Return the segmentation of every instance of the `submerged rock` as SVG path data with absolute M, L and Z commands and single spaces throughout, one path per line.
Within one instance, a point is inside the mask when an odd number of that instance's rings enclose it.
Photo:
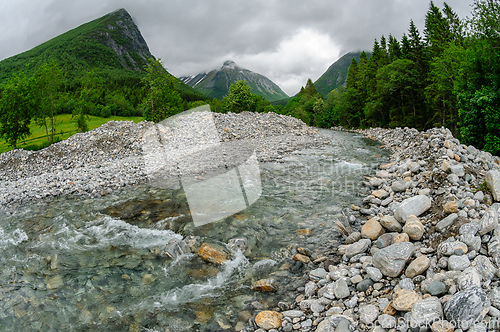
M 198 255 L 207 261 L 211 263 L 218 264 L 222 264 L 230 258 L 230 255 L 227 250 L 223 247 L 219 245 L 213 244 L 203 243 L 198 251 Z
M 263 292 L 274 292 L 278 290 L 278 286 L 276 280 L 272 278 L 267 278 L 269 279 L 261 279 L 253 283 L 251 287 L 254 291 L 255 290 Z

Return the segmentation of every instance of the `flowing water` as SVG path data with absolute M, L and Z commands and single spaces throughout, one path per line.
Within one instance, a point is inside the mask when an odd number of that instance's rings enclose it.
M 387 154 L 374 142 L 355 134 L 322 130 L 322 134 L 330 144 L 293 153 L 281 163 L 260 163 L 262 195 L 252 206 L 226 219 L 195 228 L 190 215 L 186 198 L 182 190 L 164 190 L 141 185 L 97 199 L 77 197 L 61 197 L 9 210 L 1 217 L 0 230 L 0 331 L 223 331 L 245 326 L 258 310 L 277 307 L 279 301 L 293 302 L 298 288 L 304 285 L 302 264 L 291 260 L 296 246 L 308 248 L 312 255 L 326 254 L 343 237 L 335 225 L 335 219 L 343 220 L 342 210 L 359 201 L 360 184 L 364 177 L 374 172 L 373 166 L 387 161 Z M 185 254 L 174 260 L 163 254 L 165 244 L 174 238 L 189 238 L 202 242 L 225 245 L 232 238 L 246 238 L 247 246 L 243 253 L 236 249 L 229 261 L 219 266 L 207 263 L 196 254 Z M 251 289 L 252 282 L 271 277 L 277 281 L 279 291 L 272 293 L 261 293 Z

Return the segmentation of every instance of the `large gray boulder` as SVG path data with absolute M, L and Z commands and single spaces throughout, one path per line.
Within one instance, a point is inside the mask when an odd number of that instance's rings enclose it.
M 373 256 L 373 263 L 374 267 L 378 268 L 383 275 L 390 277 L 396 277 L 400 275 L 406 264 L 415 251 L 415 248 L 413 244 L 409 242 L 402 242 L 393 244 L 376 252 Z
M 486 183 L 492 194 L 495 201 L 500 201 L 500 171 L 496 170 L 492 170 L 488 171 L 485 177 L 485 179 Z
M 457 323 L 462 330 L 466 330 L 477 320 L 483 317 L 487 312 L 490 306 L 490 301 L 481 287 L 474 287 L 455 293 L 448 302 L 444 305 L 444 312 L 445 316 L 448 321 Z
M 483 235 L 495 229 L 498 225 L 498 214 L 497 210 L 493 208 L 489 208 L 483 216 L 480 222 L 480 224 L 479 235 Z
M 398 221 L 402 222 L 406 222 L 406 221 L 410 215 L 414 215 L 418 217 L 419 216 L 426 211 L 431 207 L 431 200 L 428 196 L 422 195 L 418 195 L 407 199 L 402 202 L 395 208 L 394 212 L 394 216 Z

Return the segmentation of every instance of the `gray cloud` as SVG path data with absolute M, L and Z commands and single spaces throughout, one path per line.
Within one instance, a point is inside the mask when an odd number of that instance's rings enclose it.
M 0 5 L 0 60 L 29 49 L 72 28 L 119 8 L 126 8 L 135 20 L 154 55 L 161 58 L 169 71 L 176 76 L 193 74 L 220 66 L 224 60 L 231 59 L 245 67 L 269 77 L 291 95 L 295 94 L 308 78 L 315 80 L 341 55 L 350 51 L 371 49 L 375 38 L 392 33 L 398 39 L 406 32 L 411 18 L 422 32 L 429 4 L 428 0 L 387 0 L 383 1 L 367 0 L 338 1 L 334 0 L 257 0 L 251 1 L 207 0 L 107 0 L 1 0 Z M 450 0 L 446 2 L 463 18 L 470 13 L 470 0 Z M 435 1 L 436 5 L 442 7 L 442 2 Z

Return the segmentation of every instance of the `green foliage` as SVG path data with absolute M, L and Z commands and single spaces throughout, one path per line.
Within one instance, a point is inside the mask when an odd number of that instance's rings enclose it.
M 4 137 L 8 144 L 12 146 L 16 150 L 18 140 L 22 139 L 30 135 L 30 130 L 29 125 L 33 116 L 32 110 L 34 106 L 34 101 L 32 97 L 30 82 L 23 72 L 17 75 L 13 75 L 4 87 L 1 93 L 0 104 L 0 137 Z
M 160 60 L 149 59 L 149 63 L 146 69 L 147 74 L 142 81 L 147 88 L 147 95 L 145 100 L 142 105 L 144 112 L 144 118 L 149 121 L 152 121 L 157 123 L 165 119 L 170 116 L 174 115 L 183 111 L 183 102 L 179 94 L 174 88 L 175 79 L 164 68 Z
M 56 125 L 54 118 L 58 104 L 62 95 L 60 91 L 60 87 L 62 82 L 63 73 L 55 62 L 48 63 L 50 64 L 45 64 L 38 68 L 32 78 L 33 84 L 32 90 L 33 94 L 35 109 L 34 114 L 37 125 L 45 128 L 47 139 L 47 144 L 50 144 L 53 140 L 56 129 Z
M 390 35 L 387 40 L 383 35 L 379 41 L 375 40 L 371 57 L 367 58 L 360 55 L 359 59 L 352 59 L 348 73 L 346 90 L 333 92 L 327 97 L 325 110 L 316 125 L 327 126 L 333 123 L 351 127 L 381 126 L 386 127 L 396 127 L 409 126 L 424 130 L 433 126 L 444 126 L 451 129 L 462 141 L 500 156 L 500 20 L 500 0 L 475 0 L 472 6 L 472 17 L 466 22 L 469 34 L 465 35 L 465 24 L 447 3 L 441 10 L 431 2 L 425 18 L 424 39 L 420 34 L 412 20 L 408 31 L 399 42 Z M 289 114 L 294 114 L 293 108 L 305 110 L 312 116 L 315 112 L 307 109 L 308 104 L 296 99 L 285 108 Z
M 224 98 L 222 102 L 222 112 L 228 112 L 239 113 L 245 111 L 255 111 L 256 103 L 256 96 L 251 93 L 250 85 L 249 87 L 244 80 L 240 80 L 230 86 L 228 94 Z

